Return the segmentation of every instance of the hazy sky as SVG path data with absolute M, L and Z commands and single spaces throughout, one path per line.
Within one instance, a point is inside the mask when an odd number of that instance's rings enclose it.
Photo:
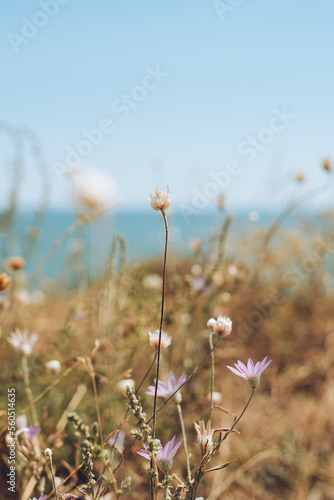
M 250 210 L 284 204 L 294 195 L 326 182 L 328 178 L 320 165 L 323 157 L 334 158 L 333 126 L 334 122 L 333 60 L 334 48 L 334 3 L 330 1 L 252 0 L 201 1 L 197 0 L 140 1 L 74 0 L 20 0 L 13 2 L 2 2 L 0 21 L 1 45 L 1 107 L 0 120 L 14 127 L 28 126 L 37 134 L 43 146 L 51 188 L 50 200 L 53 207 L 68 207 L 70 191 L 65 172 L 71 165 L 81 169 L 88 163 L 111 175 L 117 183 L 125 207 L 146 207 L 148 195 L 155 187 L 169 185 L 175 205 L 192 210 L 213 205 L 216 193 L 221 190 L 231 208 L 242 207 Z M 41 185 L 38 172 L 25 149 L 26 163 L 20 198 L 23 204 L 32 205 L 38 200 Z M 12 147 L 6 136 L 0 133 L 0 167 L 4 181 L 0 183 L 0 197 L 6 200 L 12 168 Z M 330 190 L 313 206 L 329 206 L 333 194 Z M 307 180 L 304 185 L 295 185 L 295 172 L 306 172 Z

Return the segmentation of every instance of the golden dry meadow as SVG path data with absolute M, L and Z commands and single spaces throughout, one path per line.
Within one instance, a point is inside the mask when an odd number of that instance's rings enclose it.
M 9 256 L 0 269 L 1 371 L 1 499 L 58 498 L 116 499 L 122 497 L 134 500 L 174 498 L 218 500 L 266 499 L 334 500 L 334 324 L 333 265 L 334 245 L 333 214 L 329 212 L 305 221 L 301 231 L 280 225 L 299 203 L 294 203 L 270 225 L 240 238 L 229 236 L 233 218 L 220 208 L 220 223 L 205 241 L 190 241 L 192 252 L 187 258 L 165 253 L 167 268 L 164 276 L 164 250 L 154 259 L 126 264 L 124 241 L 116 235 L 103 273 L 89 284 L 71 290 L 47 289 L 39 302 L 25 300 L 17 291 L 18 277 L 25 265 L 25 256 Z M 169 192 L 157 190 L 151 201 L 163 227 L 171 200 Z M 272 362 L 261 372 L 261 367 L 243 366 L 250 357 L 255 363 L 266 358 Z M 238 362 L 241 377 L 228 369 Z M 157 359 L 159 363 L 159 385 L 154 383 L 157 373 Z

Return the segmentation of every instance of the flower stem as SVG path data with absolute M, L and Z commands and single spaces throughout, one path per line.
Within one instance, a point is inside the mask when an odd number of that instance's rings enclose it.
M 155 489 L 154 496 L 154 500 L 158 500 L 159 492 L 159 478 L 157 466 L 154 454 L 154 452 L 152 452 L 151 455 L 151 461 L 152 467 L 155 473 L 155 477 L 154 480 L 155 486 L 154 491 Z M 151 485 L 151 487 L 153 483 L 152 481 Z M 152 488 L 151 490 L 151 495 L 152 493 Z
M 158 414 L 161 410 L 174 396 L 189 380 L 193 378 L 205 363 L 210 356 L 211 354 L 216 348 L 221 339 L 221 335 L 219 335 L 217 340 L 213 347 L 201 362 L 193 371 L 187 378 L 164 402 L 156 411 Z M 151 416 L 149 420 L 145 423 L 149 423 L 152 420 L 153 416 Z
M 49 457 L 50 463 L 50 467 L 52 479 L 53 489 L 55 493 L 56 499 L 57 500 L 58 500 L 59 497 L 56 484 L 54 471 L 53 469 L 52 454 L 50 453 Z
M 28 363 L 27 356 L 23 355 L 22 358 L 22 366 L 24 381 L 25 388 L 29 402 L 31 406 L 31 411 L 33 419 L 34 426 L 38 426 L 38 419 L 36 409 L 34 405 L 34 399 L 31 388 L 30 384 L 29 373 Z
M 233 424 L 231 427 L 224 435 L 215 446 L 211 452 L 210 455 L 210 459 L 212 455 L 213 455 L 220 445 L 228 436 L 233 430 L 237 424 L 241 419 L 249 405 L 253 396 L 255 392 L 256 388 L 253 388 L 250 396 L 243 410 L 238 418 L 234 420 Z
M 212 341 L 213 333 L 211 329 L 209 338 L 211 353 L 211 372 L 210 391 L 210 415 L 209 419 L 211 422 L 212 418 L 213 406 L 213 395 L 214 387 L 215 367 L 214 362 L 215 362 L 214 358 L 213 343 L 213 339 Z
M 155 389 L 154 397 L 153 414 L 152 433 L 152 437 L 155 438 L 156 422 L 156 415 L 158 382 L 159 382 L 160 367 L 161 347 L 161 343 L 162 329 L 164 309 L 165 295 L 166 270 L 167 256 L 168 234 L 168 226 L 167 219 L 165 213 L 163 209 L 160 209 L 164 220 L 165 226 L 165 234 L 166 232 L 165 241 L 164 257 L 163 268 L 163 274 L 162 293 L 161 312 L 159 330 L 159 340 L 157 352 L 157 367 Z
M 155 437 L 156 424 L 157 404 L 157 394 L 159 378 L 160 370 L 161 343 L 162 329 L 164 311 L 165 293 L 166 272 L 167 256 L 168 234 L 168 226 L 167 219 L 165 213 L 163 209 L 160 209 L 164 220 L 165 226 L 165 243 L 163 265 L 163 276 L 162 291 L 161 312 L 159 330 L 159 339 L 157 351 L 157 365 L 156 378 L 154 398 L 153 409 L 152 439 L 156 438 Z M 153 500 L 153 483 L 151 479 L 151 500 Z M 158 494 L 156 485 L 156 490 L 155 495 Z
M 187 470 L 188 476 L 188 481 L 191 482 L 191 476 L 190 463 L 189 459 L 190 459 L 187 445 L 187 441 L 185 428 L 182 411 L 181 404 L 177 402 L 177 408 L 179 416 L 181 427 L 183 439 L 183 443 L 186 455 Z

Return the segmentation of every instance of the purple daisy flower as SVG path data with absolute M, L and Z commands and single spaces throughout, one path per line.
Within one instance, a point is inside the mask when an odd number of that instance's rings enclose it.
M 227 366 L 232 372 L 248 381 L 252 388 L 255 389 L 259 385 L 260 381 L 260 377 L 262 373 L 265 369 L 271 362 L 271 360 L 267 361 L 267 355 L 261 362 L 259 361 L 254 365 L 253 361 L 249 357 L 247 364 L 247 366 L 239 360 L 235 364 L 235 368 Z
M 157 396 L 163 397 L 167 399 L 185 382 L 187 376 L 185 372 L 182 373 L 177 382 L 176 381 L 174 373 L 171 370 L 169 377 L 167 385 L 161 381 L 158 381 Z M 153 396 L 155 395 L 155 386 L 149 386 L 148 390 L 146 394 Z M 175 394 L 176 402 L 181 402 L 182 398 L 179 392 Z M 156 382 L 156 379 L 153 381 Z
M 31 439 L 40 432 L 41 428 L 38 426 L 33 426 L 31 425 L 24 430 L 24 435 L 27 439 Z
M 175 441 L 176 435 L 164 446 L 166 447 L 161 447 L 156 456 L 156 462 L 159 468 L 164 472 L 168 472 L 172 467 L 173 458 L 178 450 L 183 441 L 181 438 L 175 445 Z M 145 459 L 150 460 L 151 458 L 151 453 L 148 449 L 148 446 L 144 444 L 144 449 L 139 451 L 137 453 L 145 458 Z

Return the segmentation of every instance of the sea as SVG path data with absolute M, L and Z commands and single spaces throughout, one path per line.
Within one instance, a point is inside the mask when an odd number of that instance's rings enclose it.
M 127 263 L 142 262 L 162 258 L 165 238 L 165 227 L 161 213 L 153 211 L 118 211 L 107 213 L 82 226 L 67 237 L 63 236 L 78 218 L 75 214 L 50 210 L 37 220 L 32 212 L 19 213 L 8 228 L 0 218 L 0 269 L 4 269 L 6 258 L 13 255 L 22 255 L 26 260 L 25 272 L 28 277 L 44 259 L 45 261 L 33 281 L 34 286 L 42 286 L 46 283 L 59 283 L 70 288 L 76 286 L 81 281 L 93 280 L 103 273 L 111 252 L 114 239 L 123 243 L 123 255 Z M 187 216 L 178 212 L 167 211 L 169 231 L 168 250 L 170 258 L 187 258 L 191 255 L 194 242 L 203 241 L 203 251 L 208 249 L 211 241 L 220 231 L 227 217 L 232 217 L 227 240 L 226 250 L 231 257 L 246 258 L 255 258 L 260 236 L 277 218 L 279 213 L 238 211 L 230 214 L 223 210 L 219 212 L 204 212 Z M 308 226 L 318 224 L 315 216 L 299 212 L 286 219 L 282 230 L 299 234 L 305 233 Z M 50 258 L 45 258 L 51 253 Z

